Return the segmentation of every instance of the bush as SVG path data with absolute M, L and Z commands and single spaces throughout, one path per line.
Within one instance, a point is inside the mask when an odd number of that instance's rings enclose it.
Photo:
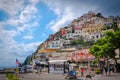
M 5 76 L 9 79 L 7 80 L 20 80 L 18 76 L 16 74 L 9 73 Z
M 100 74 L 101 73 L 100 69 L 98 69 L 94 72 L 97 74 Z

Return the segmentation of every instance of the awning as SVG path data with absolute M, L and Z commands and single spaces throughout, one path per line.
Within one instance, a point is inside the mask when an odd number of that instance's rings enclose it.
M 38 50 L 39 53 L 46 53 L 53 52 L 57 52 L 59 50 L 57 49 L 41 49 L 43 50 Z
M 40 64 L 48 65 L 48 63 L 46 62 L 40 62 Z
M 59 52 L 67 52 L 76 51 L 78 49 L 74 48 L 67 48 L 59 50 Z
M 57 64 L 61 63 L 64 64 L 62 63 L 69 61 L 67 60 L 50 60 L 49 63 L 56 63 Z

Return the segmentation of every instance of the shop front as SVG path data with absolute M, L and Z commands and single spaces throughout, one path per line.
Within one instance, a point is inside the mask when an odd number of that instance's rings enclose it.
M 66 68 L 67 60 L 51 60 L 49 61 L 48 62 L 48 67 L 49 65 L 48 69 L 48 73 L 65 73 Z

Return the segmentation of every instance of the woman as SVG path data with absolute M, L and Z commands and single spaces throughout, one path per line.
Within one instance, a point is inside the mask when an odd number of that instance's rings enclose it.
M 80 69 L 81 73 L 81 76 L 84 76 L 84 68 L 81 67 L 81 71 Z

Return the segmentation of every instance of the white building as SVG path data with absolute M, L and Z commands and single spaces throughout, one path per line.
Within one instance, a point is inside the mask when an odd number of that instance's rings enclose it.
M 62 47 L 63 45 L 63 43 L 61 39 L 59 40 L 55 40 L 50 42 L 48 48 L 49 50 L 49 48 L 58 49 Z
M 64 36 L 66 36 L 66 39 L 73 39 L 73 35 L 74 37 L 73 33 L 68 33 Z

